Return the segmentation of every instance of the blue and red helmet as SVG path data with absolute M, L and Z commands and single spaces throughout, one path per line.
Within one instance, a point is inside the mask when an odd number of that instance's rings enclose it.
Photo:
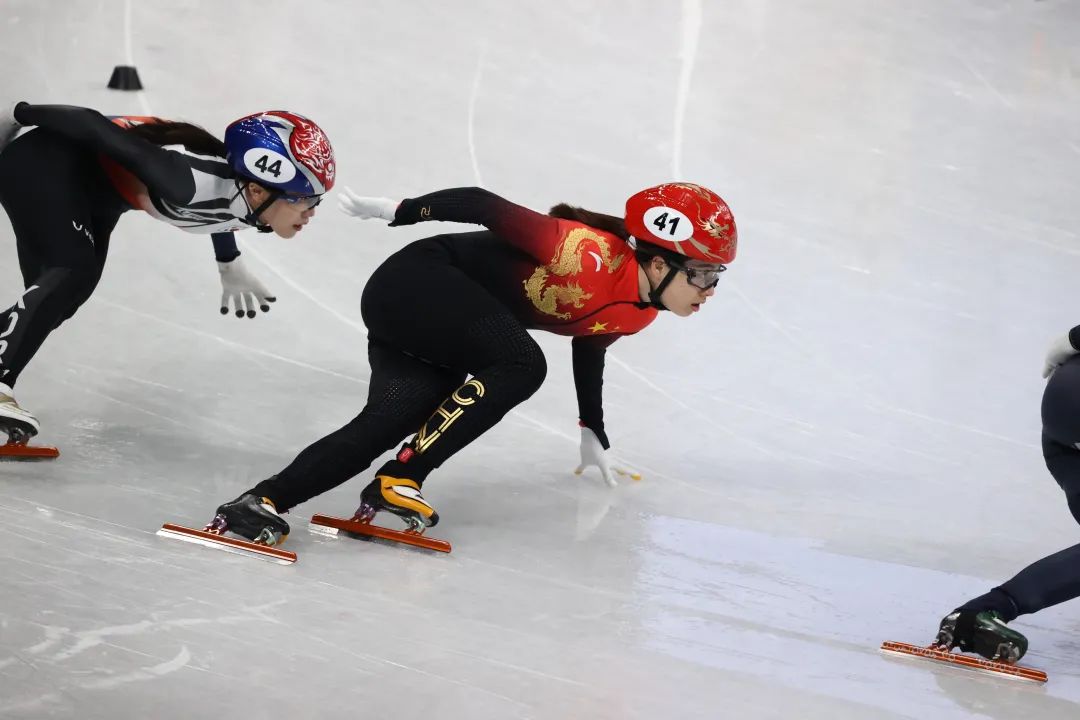
M 288 111 L 272 110 L 247 116 L 233 122 L 226 128 L 225 141 L 228 162 L 237 175 L 254 181 L 268 188 L 292 195 L 322 195 L 334 186 L 336 167 L 333 150 L 326 135 L 318 125 L 305 117 Z

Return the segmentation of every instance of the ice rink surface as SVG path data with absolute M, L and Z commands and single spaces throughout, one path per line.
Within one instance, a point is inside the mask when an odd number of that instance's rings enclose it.
M 594 473 L 578 478 L 576 410 L 567 339 L 538 334 L 551 368 L 544 388 L 506 421 L 443 467 L 424 488 L 444 519 L 432 534 L 454 543 L 451 556 L 309 534 L 307 516 L 351 513 L 369 473 L 291 512 L 297 564 L 286 568 L 155 537 L 164 520 L 202 526 L 217 505 L 285 466 L 302 447 L 354 417 L 364 402 L 368 369 L 358 300 L 368 275 L 405 241 L 450 227 L 392 228 L 343 216 L 330 201 L 296 240 L 242 233 L 243 253 L 280 299 L 270 314 L 251 321 L 218 315 L 219 284 L 209 240 L 130 213 L 119 222 L 101 287 L 75 318 L 54 334 L 19 382 L 19 401 L 37 414 L 63 458 L 50 464 L 0 464 L 0 717 L 105 719 L 206 717 L 555 718 L 1076 718 L 1080 713 L 1080 604 L 1067 604 L 1015 622 L 1033 644 L 1026 660 L 1052 677 L 1042 688 L 879 655 L 881 640 L 929 643 L 943 614 L 1080 536 L 1039 452 L 1040 367 L 1048 340 L 1076 324 L 1080 262 L 1080 7 L 1066 0 L 780 0 L 628 2 L 280 2 L 0 0 L 0 100 L 84 104 L 111 114 L 148 114 L 195 121 L 219 134 L 234 117 L 279 106 L 310 115 L 326 129 L 340 158 L 339 186 L 396 198 L 476 183 L 538 210 L 563 201 L 614 213 L 639 188 L 673 179 L 703 183 L 727 198 L 740 224 L 740 254 L 702 314 L 664 318 L 609 353 L 605 410 L 615 453 L 645 477 L 608 490 Z M 0 306 L 21 293 L 13 235 L 0 219 Z M 147 90 L 127 95 L 103 88 L 113 65 L 135 62 Z

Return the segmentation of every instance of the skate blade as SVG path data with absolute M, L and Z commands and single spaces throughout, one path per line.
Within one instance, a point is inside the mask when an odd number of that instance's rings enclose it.
M 58 457 L 60 453 L 56 447 L 30 445 L 9 442 L 0 446 L 0 460 L 43 460 L 54 459 Z
M 1049 676 L 1043 671 L 1018 665 L 988 660 L 980 657 L 951 652 L 934 646 L 918 646 L 899 642 L 885 641 L 880 648 L 882 652 L 893 655 L 929 660 L 961 667 L 1011 679 L 1043 683 L 1047 682 Z
M 283 550 L 264 544 L 256 543 L 202 530 L 198 530 L 166 522 L 156 534 L 160 536 L 192 543 L 250 557 L 254 556 L 284 565 L 289 565 L 295 563 L 298 555 L 292 552 Z
M 322 534 L 337 534 L 328 532 L 322 528 L 328 528 L 405 544 L 430 550 L 447 553 L 451 552 L 451 546 L 449 542 L 427 537 L 419 533 L 393 530 L 353 519 L 346 519 L 316 514 L 311 517 L 310 523 L 312 531 Z

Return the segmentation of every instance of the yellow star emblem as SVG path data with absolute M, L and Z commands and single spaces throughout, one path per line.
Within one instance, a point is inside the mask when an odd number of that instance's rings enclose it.
M 602 323 L 598 321 L 593 325 L 589 328 L 591 332 L 596 333 L 604 331 L 607 329 L 607 323 Z

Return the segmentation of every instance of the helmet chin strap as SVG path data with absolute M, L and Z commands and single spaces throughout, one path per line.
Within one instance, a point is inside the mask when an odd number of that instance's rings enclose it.
M 659 310 L 669 310 L 661 301 L 661 296 L 666 287 L 671 283 L 678 271 L 679 270 L 668 263 L 668 272 L 654 289 L 650 280 L 649 305 Z M 646 272 L 646 277 L 648 280 L 648 275 Z
M 637 303 L 640 308 L 653 307 L 659 310 L 669 310 L 662 302 L 661 297 L 663 292 L 673 280 L 679 268 L 670 261 L 666 259 L 664 261 L 669 270 L 656 287 L 653 287 L 651 280 L 646 271 L 646 279 L 650 286 L 649 299 L 649 303 Z M 639 244 L 637 239 L 631 235 L 628 240 L 628 245 L 635 251 L 639 249 Z M 645 266 L 639 262 L 639 267 L 645 272 Z
M 244 192 L 248 181 L 238 180 L 237 184 L 241 194 L 250 211 L 245 217 L 245 221 L 254 226 L 260 232 L 267 233 L 272 232 L 272 228 L 268 225 L 259 221 L 261 214 L 271 206 L 283 194 L 275 190 L 268 190 L 268 198 L 258 207 L 253 210 L 245 192 Z

